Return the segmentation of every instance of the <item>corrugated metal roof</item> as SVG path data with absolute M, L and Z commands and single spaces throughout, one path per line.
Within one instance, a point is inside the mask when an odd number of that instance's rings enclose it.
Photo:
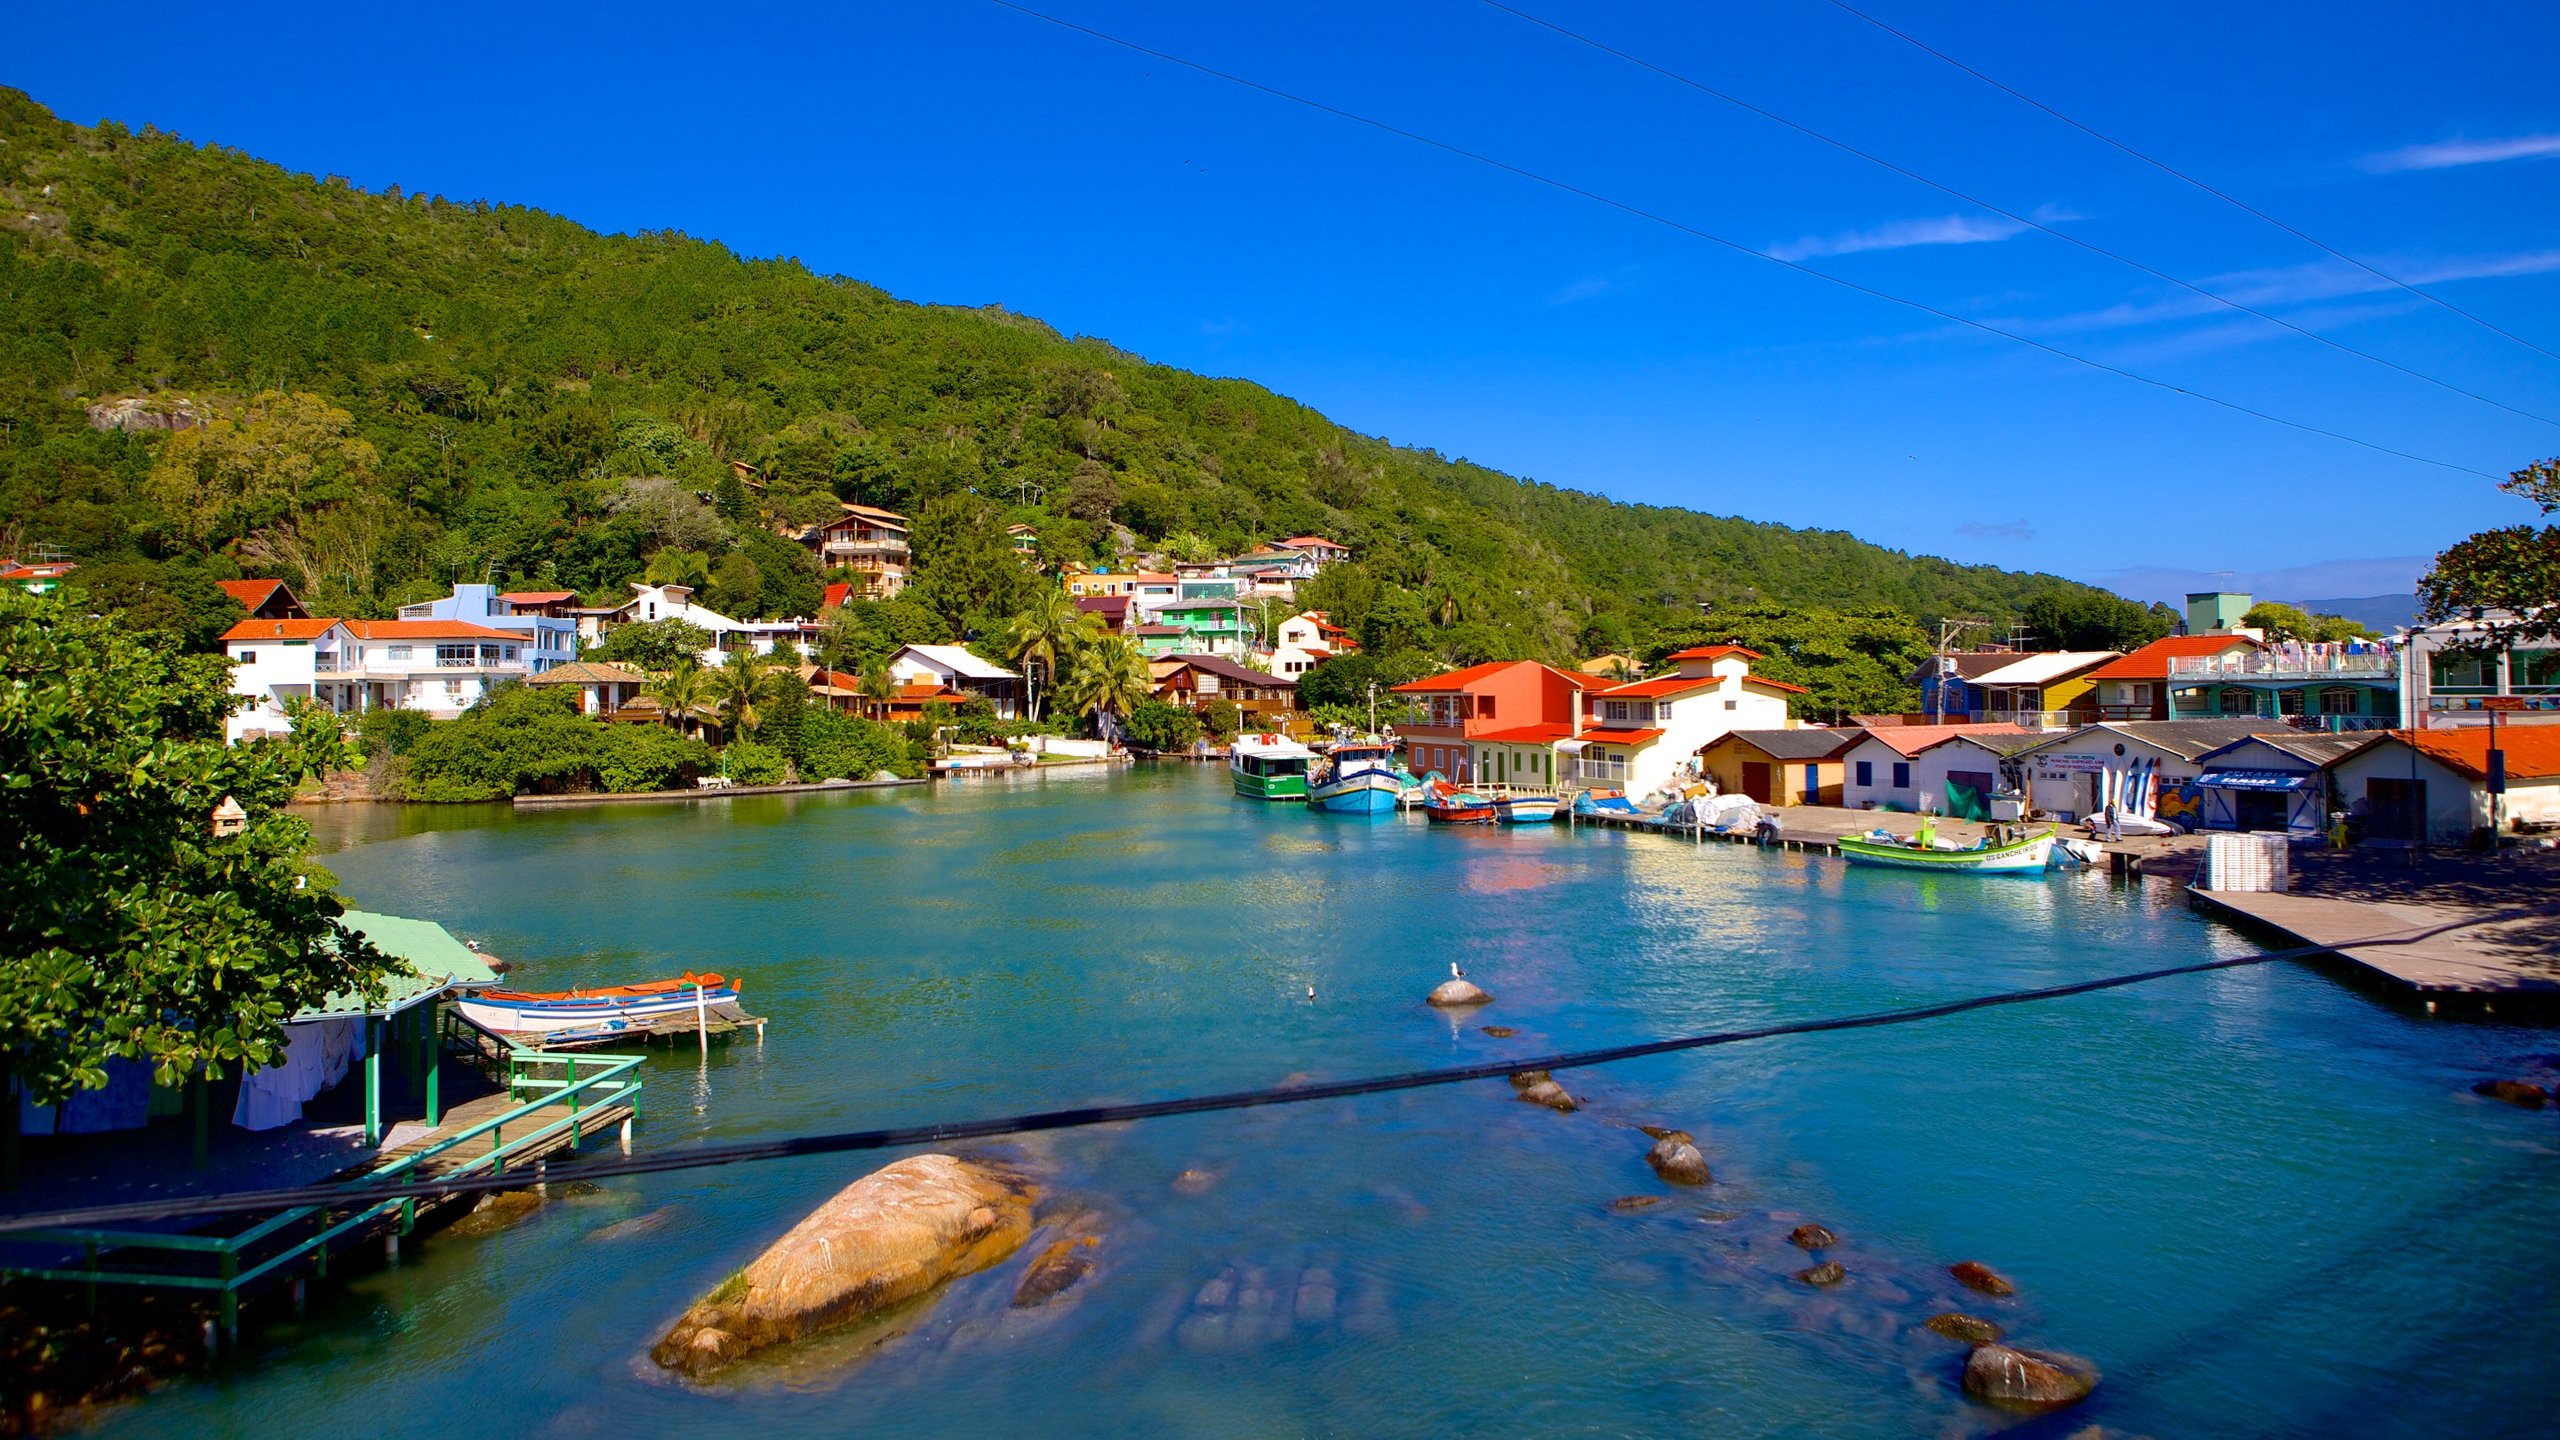
M 347 909 L 341 917 L 343 923 L 386 954 L 406 962 L 415 974 L 391 977 L 385 998 L 369 1005 L 355 993 L 338 993 L 290 1017 L 293 1023 L 322 1019 L 391 1014 L 454 988 L 493 984 L 498 978 L 486 961 L 435 922 Z
M 2041 685 L 2065 678 L 2120 657 L 2117 651 L 2096 651 L 2092 652 L 2049 652 L 2029 654 L 2006 665 L 1974 677 L 1972 683 L 1985 687 Z
M 1747 730 L 1730 732 L 1709 745 L 1708 749 L 1730 741 L 1749 746 L 1777 760 L 1794 762 L 1817 761 L 1835 757 L 1861 737 L 1861 731 L 1801 728 L 1778 730 Z

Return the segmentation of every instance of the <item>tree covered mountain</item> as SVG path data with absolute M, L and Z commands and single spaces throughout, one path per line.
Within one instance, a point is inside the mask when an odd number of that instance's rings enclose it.
M 711 586 L 717 601 L 751 613 L 800 614 L 816 608 L 816 563 L 776 532 L 859 499 L 916 515 L 920 589 L 945 621 L 971 625 L 1018 599 L 982 573 L 1006 523 L 1031 522 L 1051 560 L 1105 558 L 1126 540 L 1178 554 L 1230 553 L 1283 534 L 1321 532 L 1354 547 L 1359 569 L 1334 588 L 1421 619 L 1425 649 L 1452 660 L 1636 646 L 1706 602 L 2014 616 L 2039 597 L 2100 598 L 2069 581 L 1898 553 L 1846 535 L 1606 500 L 1356 434 L 1261 386 L 1164 367 L 1010 312 L 904 303 L 867 284 L 671 233 L 603 236 L 536 209 L 352 187 L 155 131 L 62 123 L 22 93 L 0 89 L 0 549 L 58 546 L 104 591 L 145 610 L 221 573 L 283 573 L 324 609 L 365 616 L 469 578 L 607 594 L 653 570 Z

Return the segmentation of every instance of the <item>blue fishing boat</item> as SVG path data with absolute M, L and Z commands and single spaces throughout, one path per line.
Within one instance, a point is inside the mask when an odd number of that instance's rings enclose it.
M 1396 766 L 1393 749 L 1381 742 L 1361 741 L 1337 744 L 1310 774 L 1308 797 L 1314 808 L 1337 813 L 1390 813 L 1398 807 L 1407 787 Z

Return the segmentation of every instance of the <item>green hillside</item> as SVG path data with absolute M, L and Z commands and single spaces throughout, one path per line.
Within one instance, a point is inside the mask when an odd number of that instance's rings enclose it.
M 909 304 L 861 283 L 674 234 L 603 236 L 534 209 L 353 188 L 161 133 L 61 123 L 21 92 L 0 91 L 0 549 L 63 548 L 105 587 L 145 598 L 220 571 L 282 572 L 331 610 L 373 615 L 460 577 L 611 593 L 651 564 L 713 577 L 730 605 L 775 614 L 810 609 L 820 577 L 774 527 L 830 514 L 841 496 L 917 514 L 920 568 L 946 618 L 1004 601 L 961 573 L 989 553 L 992 528 L 1027 519 L 1052 560 L 1108 555 L 1116 524 L 1149 548 L 1220 554 L 1291 532 L 1333 535 L 1361 557 L 1342 597 L 1425 617 L 1428 651 L 1459 659 L 1642 642 L 1705 600 L 2011 616 L 2038 594 L 2092 595 L 2067 581 L 1898 553 L 1845 535 L 1609 501 L 1360 436 L 1259 385 L 1170 369 L 1012 313 Z M 94 429 L 89 407 L 121 401 L 177 406 L 224 423 L 187 432 Z M 733 459 L 757 466 L 752 489 L 730 479 Z

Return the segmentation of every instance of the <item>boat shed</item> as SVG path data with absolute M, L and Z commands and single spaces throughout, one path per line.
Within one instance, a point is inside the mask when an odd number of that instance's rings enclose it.
M 1788 728 L 1732 731 L 1707 745 L 1701 753 L 1701 768 L 1723 794 L 1740 794 L 1764 806 L 1841 805 L 1845 772 L 1842 756 L 1864 733 L 1853 729 Z
M 2251 735 L 2198 756 L 2203 828 L 2215 830 L 2282 831 L 2297 835 L 2318 835 L 2324 828 L 2329 806 L 2326 767 L 2375 742 L 2378 732 L 2284 732 Z
M 2268 722 L 2254 719 L 2227 720 L 2105 721 L 2081 727 L 2021 752 L 2029 808 L 2067 821 L 2092 815 L 2139 765 L 2152 777 L 2152 792 L 2130 811 L 2195 828 L 2202 825 L 2202 794 L 2197 784 L 2203 754 L 2268 728 Z
M 362 1065 L 366 1144 L 380 1144 L 382 1132 L 382 1060 L 389 1050 L 423 1078 L 431 1078 L 437 1061 L 433 1003 L 453 992 L 493 984 L 499 978 L 487 960 L 434 922 L 349 909 L 341 916 L 342 924 L 406 967 L 407 973 L 389 976 L 380 995 L 339 992 L 299 1011 L 286 1023 L 287 1047 L 281 1063 L 243 1074 L 232 1121 L 246 1129 L 265 1130 L 300 1120 L 302 1103 L 342 1079 L 350 1064 Z
M 2560 824 L 2560 723 L 2502 723 L 2497 734 L 2505 790 L 2490 789 L 2489 730 L 2484 726 L 2389 731 L 2375 736 L 2372 742 L 2328 764 L 2329 785 L 2339 804 L 2363 818 L 2368 840 L 2408 843 L 2415 814 L 2418 843 L 2458 844 L 2480 828 Z

